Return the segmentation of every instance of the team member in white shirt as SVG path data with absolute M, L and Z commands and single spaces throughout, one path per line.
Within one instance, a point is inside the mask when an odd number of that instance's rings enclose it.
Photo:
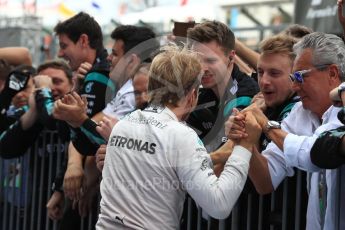
M 178 229 L 186 192 L 188 192 L 199 205 L 211 215 L 216 218 L 224 218 L 228 216 L 240 193 L 245 183 L 253 144 L 258 141 L 261 129 L 252 115 L 248 114 L 246 118 L 246 128 L 250 136 L 237 142 L 232 154 L 225 163 L 225 167 L 219 178 L 215 176 L 212 167 L 212 157 L 207 152 L 202 142 L 194 131 L 183 123 L 196 105 L 200 80 L 201 65 L 196 54 L 186 49 L 180 50 L 175 47 L 169 47 L 154 59 L 149 72 L 149 85 L 150 105 L 144 110 L 138 110 L 126 116 L 116 124 L 109 139 L 101 184 L 101 191 L 102 199 L 100 203 L 101 209 L 96 229 Z M 254 135 L 250 133 L 259 133 Z
M 293 166 L 311 173 L 309 174 L 309 195 L 307 215 L 307 229 L 344 229 L 345 223 L 339 217 L 344 215 L 344 201 L 336 194 L 342 193 L 345 183 L 343 174 L 340 178 L 339 170 L 321 170 L 312 163 L 310 157 L 310 151 L 317 137 L 324 131 L 339 127 L 341 123 L 337 118 L 338 109 L 333 106 L 328 93 L 345 79 L 345 47 L 343 41 L 335 35 L 325 34 L 316 32 L 306 36 L 293 47 L 296 57 L 293 69 L 294 73 L 291 77 L 293 81 L 293 88 L 301 98 L 301 102 L 296 104 L 287 118 L 283 120 L 281 128 L 271 124 L 259 109 L 255 108 L 251 110 L 265 133 L 272 141 L 261 155 L 255 152 L 251 162 L 249 175 L 259 192 L 268 193 L 275 189 L 285 177 L 293 175 Z M 230 117 L 227 129 L 238 130 L 228 137 L 246 136 L 236 125 L 242 125 L 239 121 L 243 118 L 243 114 Z M 233 120 L 237 120 L 236 124 L 232 125 Z

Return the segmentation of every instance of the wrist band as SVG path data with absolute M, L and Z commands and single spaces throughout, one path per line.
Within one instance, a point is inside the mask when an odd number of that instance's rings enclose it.
M 63 193 L 62 183 L 60 184 L 62 185 L 58 186 L 57 187 L 56 182 L 53 182 L 51 189 L 53 192 L 57 191 Z
M 52 93 L 50 88 L 41 88 L 36 90 L 36 95 L 39 94 L 43 97 L 46 98 L 52 97 Z
M 89 118 L 85 120 L 81 126 L 81 127 L 85 128 L 85 129 L 90 131 L 94 133 L 99 133 L 96 130 L 97 125 L 96 122 L 95 122 L 91 119 Z
M 98 125 L 93 120 L 89 118 L 90 119 L 85 120 L 81 127 L 80 127 L 82 132 L 88 137 L 91 142 L 98 145 L 105 144 L 106 144 L 106 140 L 100 135 L 96 129 L 96 128 Z

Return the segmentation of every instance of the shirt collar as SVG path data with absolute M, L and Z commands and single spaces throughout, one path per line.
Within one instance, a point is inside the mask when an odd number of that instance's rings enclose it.
M 177 117 L 173 111 L 172 113 L 172 109 L 171 111 L 168 107 L 164 107 L 166 108 L 163 110 L 163 113 L 167 114 L 169 117 L 176 121 L 179 121 Z
M 133 92 L 134 90 L 133 86 L 132 79 L 130 79 L 119 89 L 118 94 L 122 95 L 130 92 Z
M 340 108 L 338 107 L 336 107 L 332 105 L 331 107 L 330 105 L 330 109 L 329 107 L 322 116 L 322 120 L 324 124 L 325 123 L 332 119 L 338 120 L 337 115 L 340 110 Z
M 162 114 L 172 119 L 172 120 L 179 121 L 179 120 L 175 114 L 172 110 L 165 106 L 164 107 L 160 106 L 158 106 L 148 105 L 147 108 L 143 109 L 145 110 L 143 111 L 156 113 L 158 114 Z

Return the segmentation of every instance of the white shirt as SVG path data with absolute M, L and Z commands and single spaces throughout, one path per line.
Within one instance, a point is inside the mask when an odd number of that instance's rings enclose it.
M 235 146 L 233 153 L 229 158 L 220 177 L 216 177 L 213 172 L 211 159 L 202 142 L 194 131 L 178 120 L 174 113 L 167 108 L 157 110 L 150 107 L 143 111 L 137 110 L 121 119 L 114 128 L 108 143 L 105 164 L 102 172 L 100 213 L 96 229 L 178 229 L 186 192 L 206 211 L 215 218 L 226 218 L 239 197 L 246 180 L 251 153 L 241 146 Z
M 305 171 L 310 172 L 310 185 L 307 214 L 307 229 L 321 229 L 321 224 L 319 202 L 319 168 L 312 164 L 310 157 L 310 151 L 316 139 L 322 132 L 342 126 L 340 122 L 337 118 L 337 114 L 340 110 L 332 106 L 322 115 L 322 125 L 317 116 L 308 110 L 304 109 L 300 101 L 294 107 L 288 116 L 282 123 L 282 129 L 289 133 L 284 140 L 284 152 L 282 152 L 272 141 L 267 147 L 263 154 L 267 159 L 273 186 L 276 188 L 286 176 L 292 176 L 294 173 L 293 166 Z M 324 229 L 334 229 L 339 216 L 336 209 L 338 209 L 339 197 L 336 197 L 338 186 L 336 182 L 337 170 L 326 170 L 327 196 L 327 207 L 326 209 Z M 341 222 L 339 225 L 345 227 Z M 341 206 L 345 208 L 345 203 Z
M 108 116 L 115 118 L 119 120 L 120 119 L 127 114 L 135 110 L 136 106 L 135 102 L 134 87 L 133 89 L 132 79 L 129 79 L 120 89 L 117 93 L 115 97 L 105 106 L 107 107 L 103 109 L 103 113 Z

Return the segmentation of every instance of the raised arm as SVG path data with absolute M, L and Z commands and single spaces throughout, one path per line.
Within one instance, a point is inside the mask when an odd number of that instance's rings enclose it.
M 252 68 L 255 69 L 257 68 L 257 63 L 259 58 L 259 54 L 248 47 L 240 41 L 237 39 L 236 38 L 235 45 L 235 50 L 237 55 L 246 63 Z
M 230 157 L 229 157 L 219 178 L 214 175 L 213 170 L 209 164 L 210 158 L 206 151 L 207 150 L 201 151 L 200 144 L 196 143 L 194 147 L 191 145 L 185 146 L 179 154 L 185 154 L 189 153 L 187 156 L 181 157 L 180 167 L 177 170 L 178 175 L 182 183 L 186 188 L 188 192 L 192 197 L 207 213 L 215 218 L 222 219 L 228 216 L 242 191 L 244 185 L 246 181 L 249 166 L 249 162 L 251 157 L 251 152 L 261 133 L 261 129 L 252 115 L 248 115 L 246 118 L 246 129 L 248 133 L 248 137 L 244 138 L 237 143 L 236 144 Z M 186 143 L 186 138 L 184 135 L 183 139 L 183 143 Z M 192 139 L 187 143 L 193 143 Z M 196 136 L 194 139 L 197 140 Z
M 3 47 L 5 48 L 0 48 L 0 59 L 4 59 L 5 60 L 10 64 L 15 66 L 20 65 L 32 65 L 32 59 L 30 53 L 28 49 L 24 47 Z

